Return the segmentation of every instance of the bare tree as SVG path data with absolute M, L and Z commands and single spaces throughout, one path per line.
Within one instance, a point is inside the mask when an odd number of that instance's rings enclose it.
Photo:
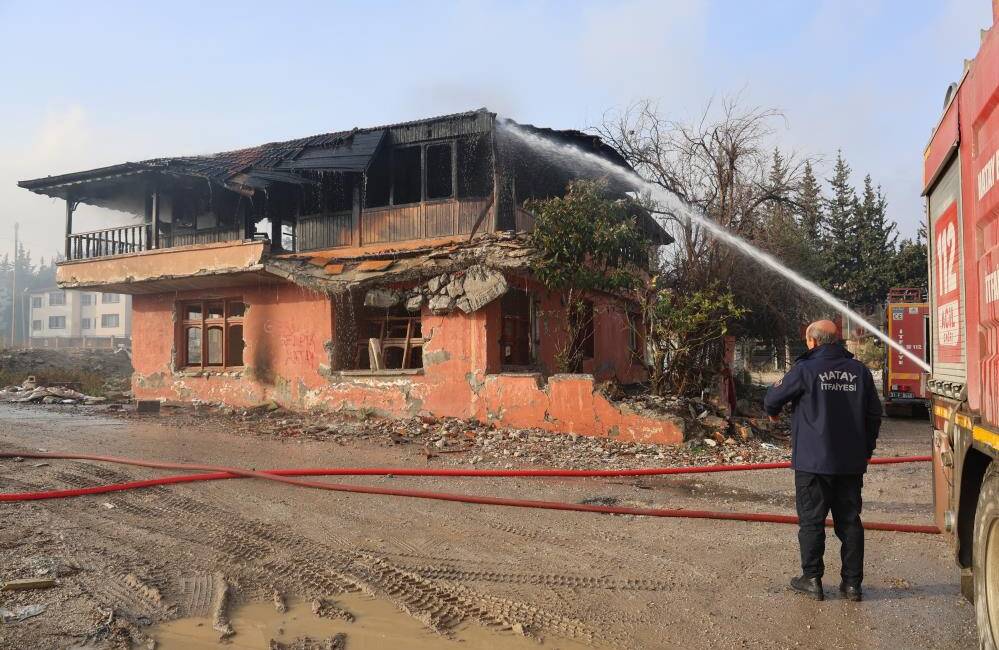
M 775 124 L 782 116 L 777 110 L 740 105 L 737 97 L 709 103 L 696 121 L 687 124 L 665 117 L 655 101 L 640 101 L 619 112 L 607 114 L 597 133 L 615 147 L 644 179 L 674 195 L 725 228 L 773 254 L 793 268 L 808 263 L 806 235 L 795 219 L 795 190 L 806 161 L 794 155 L 784 155 L 770 147 Z M 653 201 L 652 206 L 678 243 L 665 249 L 661 272 L 674 291 L 692 292 L 714 285 L 731 290 L 740 306 L 750 309 L 738 325 L 741 333 L 775 340 L 797 335 L 797 328 L 809 301 L 785 283 L 767 273 L 684 217 Z

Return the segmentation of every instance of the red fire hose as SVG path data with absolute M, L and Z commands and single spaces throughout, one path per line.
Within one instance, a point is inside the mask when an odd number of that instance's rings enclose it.
M 765 464 L 619 470 L 482 470 L 394 468 L 324 468 L 257 471 L 240 468 L 186 463 L 173 463 L 97 455 L 32 452 L 0 452 L 0 459 L 13 457 L 87 460 L 161 469 L 195 470 L 210 473 L 167 477 L 85 488 L 13 494 L 0 494 L 0 501 L 11 502 L 79 496 L 186 482 L 246 477 L 274 481 L 296 486 L 344 492 L 418 498 L 476 504 L 660 517 L 694 518 L 796 524 L 797 517 L 778 514 L 717 512 L 679 509 L 650 509 L 503 498 L 414 490 L 296 480 L 288 476 L 350 475 L 527 477 L 532 476 L 565 477 L 596 477 L 658 475 L 787 468 L 791 463 L 769 463 Z M 864 528 L 872 530 L 936 534 L 940 531 L 934 526 L 877 522 L 864 522 Z M 887 464 L 930 461 L 928 456 L 873 459 L 872 464 Z

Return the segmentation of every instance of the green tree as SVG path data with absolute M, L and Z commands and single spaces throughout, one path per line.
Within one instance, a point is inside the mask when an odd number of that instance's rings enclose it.
M 636 214 L 641 208 L 633 200 L 609 198 L 604 185 L 590 181 L 578 181 L 569 184 L 565 196 L 527 202 L 526 206 L 536 217 L 535 227 L 530 236 L 530 244 L 537 254 L 531 266 L 536 278 L 549 290 L 562 293 L 566 305 L 565 335 L 556 341 L 556 364 L 558 372 L 577 372 L 581 363 L 584 341 L 580 333 L 590 328 L 594 312 L 586 307 L 586 296 L 595 291 L 636 296 L 649 265 L 649 241 L 637 226 Z
M 797 185 L 794 196 L 797 207 L 796 211 L 798 222 L 807 238 L 817 247 L 821 242 L 821 236 L 824 226 L 823 199 L 820 185 L 815 177 L 811 162 L 806 160 L 800 180 Z
M 894 275 L 897 237 L 896 223 L 887 217 L 887 203 L 880 186 L 875 190 L 869 174 L 864 179 L 863 195 L 856 205 L 859 244 L 857 273 L 855 283 L 857 289 L 855 298 L 859 304 L 870 305 L 879 304 L 884 300 L 888 290 L 894 283 Z
M 900 242 L 897 253 L 894 258 L 892 267 L 892 286 L 928 288 L 928 253 L 925 240 L 926 232 L 925 226 L 920 226 L 914 239 L 904 239 Z
M 654 278 L 643 306 L 643 313 L 650 357 L 650 384 L 653 393 L 660 395 L 669 393 L 684 395 L 695 394 L 716 375 L 712 362 L 712 355 L 733 323 L 746 315 L 747 310 L 736 305 L 733 293 L 719 289 L 717 283 L 690 293 L 676 291 L 666 287 L 657 287 Z
M 826 200 L 826 215 L 823 236 L 823 254 L 824 264 L 822 280 L 828 290 L 841 299 L 852 303 L 856 302 L 859 294 L 857 282 L 857 275 L 860 264 L 858 253 L 858 242 L 859 230 L 856 192 L 849 180 L 851 171 L 840 150 L 838 153 L 832 176 L 829 180 L 831 194 Z

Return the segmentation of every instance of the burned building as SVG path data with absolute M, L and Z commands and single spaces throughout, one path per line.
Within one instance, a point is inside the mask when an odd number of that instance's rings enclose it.
M 639 333 L 632 327 L 634 307 L 617 295 L 593 294 L 586 299 L 593 316 L 584 332 L 582 374 L 555 374 L 554 354 L 568 318 L 563 297 L 545 290 L 530 274 L 532 251 L 525 240 L 535 221 L 524 201 L 563 194 L 571 179 L 601 176 L 600 170 L 569 165 L 532 149 L 491 112 L 483 110 L 373 128 L 361 128 L 205 156 L 156 159 L 19 182 L 27 190 L 65 200 L 65 258 L 57 272 L 60 287 L 133 295 L 133 392 L 140 399 L 201 400 L 246 406 L 273 401 L 291 408 L 366 409 L 388 416 L 426 415 L 471 418 L 503 425 L 668 442 L 682 437 L 674 423 L 624 411 L 595 389 L 595 381 L 630 383 L 645 379 Z M 135 222 L 91 232 L 73 231 L 73 212 L 80 202 L 133 213 Z M 586 150 L 625 168 L 625 160 L 598 138 L 581 133 L 517 125 L 516 129 Z M 654 244 L 669 243 L 669 236 L 645 213 L 639 222 Z M 610 178 L 610 191 L 623 193 L 632 189 Z

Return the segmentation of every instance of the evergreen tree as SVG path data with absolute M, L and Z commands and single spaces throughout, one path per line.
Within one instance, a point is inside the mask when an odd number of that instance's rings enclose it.
M 893 286 L 902 287 L 913 287 L 928 288 L 928 267 L 927 248 L 925 240 L 926 232 L 925 226 L 920 226 L 915 239 L 903 239 L 900 243 L 892 265 L 892 272 Z
M 815 281 L 823 275 L 823 266 L 820 262 L 822 253 L 824 221 L 823 200 L 821 188 L 816 178 L 810 161 L 806 161 L 803 170 L 802 175 L 795 189 L 793 199 L 796 206 L 795 215 L 799 231 L 803 239 L 806 254 L 802 262 L 801 272 Z
M 849 180 L 851 169 L 843 158 L 842 152 L 838 152 L 833 174 L 829 182 L 832 196 L 825 200 L 826 209 L 823 233 L 823 273 L 822 280 L 826 287 L 840 299 L 856 304 L 859 295 L 857 280 L 857 273 L 859 268 L 857 202 L 856 193 Z
M 855 299 L 858 303 L 868 305 L 880 304 L 884 300 L 888 290 L 895 282 L 895 262 L 897 235 L 895 222 L 887 218 L 887 203 L 880 187 L 875 190 L 869 174 L 864 179 L 863 197 L 855 205 L 858 233 L 858 264 L 855 284 L 857 288 Z
M 815 176 L 810 161 L 806 161 L 797 189 L 795 199 L 797 206 L 797 219 L 806 236 L 818 246 L 824 224 L 824 220 L 821 189 Z

